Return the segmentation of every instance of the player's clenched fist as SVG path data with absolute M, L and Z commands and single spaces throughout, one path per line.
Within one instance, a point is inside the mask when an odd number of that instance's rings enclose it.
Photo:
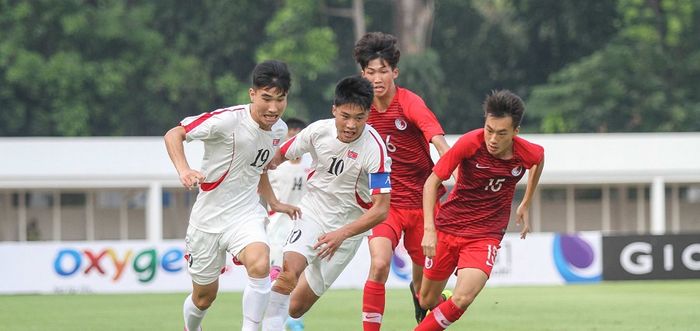
M 437 237 L 435 230 L 425 230 L 421 244 L 423 249 L 424 256 L 431 258 L 435 256 Z
M 189 190 L 197 187 L 205 178 L 202 174 L 195 170 L 191 169 L 187 169 L 180 173 L 180 180 L 183 186 Z

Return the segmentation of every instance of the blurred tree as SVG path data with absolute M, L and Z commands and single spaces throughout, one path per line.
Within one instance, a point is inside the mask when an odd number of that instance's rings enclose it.
M 694 92 L 700 84 L 700 44 L 697 37 L 699 32 L 700 5 L 692 1 L 648 1 L 627 0 L 619 2 L 618 9 L 622 16 L 622 29 L 606 47 L 583 59 L 568 66 L 551 77 L 548 84 L 535 87 L 529 106 L 543 120 L 540 129 L 547 132 L 685 131 L 700 129 L 700 98 Z
M 250 85 L 250 73 L 255 63 L 255 52 L 262 42 L 258 34 L 276 8 L 275 1 L 238 1 L 235 7 L 219 1 L 192 2 L 171 0 L 151 3 L 112 1 L 73 1 L 59 2 L 42 0 L 31 2 L 1 1 L 0 9 L 0 87 L 0 135 L 159 135 L 185 116 L 248 100 L 245 96 Z M 258 11 L 259 6 L 269 8 L 272 12 Z
M 229 2 L 209 0 L 195 2 L 180 0 L 157 1 L 153 25 L 163 35 L 166 50 L 172 53 L 167 59 L 166 71 L 153 78 L 153 87 L 158 91 L 167 91 L 171 114 L 166 121 L 172 126 L 182 117 L 230 105 L 248 102 L 248 89 L 251 84 L 251 73 L 257 61 L 256 51 L 264 41 L 260 34 L 279 6 L 275 0 L 239 0 L 233 5 Z
M 257 51 L 257 59 L 275 58 L 286 62 L 290 67 L 294 81 L 292 90 L 289 100 L 289 107 L 287 116 L 297 116 L 309 119 L 326 118 L 330 116 L 332 95 L 335 81 L 340 78 L 334 70 L 334 65 L 338 55 L 338 48 L 335 32 L 328 26 L 322 3 L 311 0 L 287 1 L 272 17 L 265 29 L 265 41 Z
M 438 3 L 434 30 L 433 47 L 439 52 L 441 66 L 447 74 L 445 83 L 443 87 L 446 91 L 448 108 L 443 112 L 443 125 L 446 131 L 456 133 L 480 127 L 483 122 L 481 103 L 485 95 L 492 89 L 509 89 L 525 98 L 527 103 L 532 86 L 545 82 L 549 74 L 563 67 L 568 63 L 593 52 L 607 43 L 616 28 L 617 13 L 613 2 L 601 1 L 584 2 L 569 0 L 501 0 L 497 1 L 475 0 L 468 2 L 456 0 L 443 0 Z M 538 118 L 527 114 L 523 124 L 527 129 L 529 124 L 538 128 Z
M 143 105 L 133 105 L 140 97 L 129 92 L 145 90 L 143 73 L 156 69 L 162 41 L 159 34 L 148 27 L 153 7 L 148 5 L 132 6 L 120 1 L 85 2 L 84 1 L 38 1 L 26 2 L 4 1 L 0 3 L 0 59 L 0 131 L 4 135 L 85 135 L 111 133 L 120 133 L 136 121 L 122 113 L 124 109 L 144 109 Z
M 245 101 L 252 68 L 261 59 L 276 58 L 289 63 L 294 80 L 288 116 L 300 116 L 312 120 L 329 116 L 333 86 L 341 77 L 359 72 L 351 56 L 355 40 L 362 31 L 385 31 L 399 36 L 402 49 L 399 84 L 418 92 L 436 113 L 447 132 L 458 133 L 483 125 L 480 103 L 490 89 L 508 88 L 524 97 L 529 109 L 522 128 L 526 131 L 569 132 L 700 130 L 700 95 L 694 92 L 700 81 L 700 5 L 691 0 L 623 0 L 615 1 L 535 0 L 391 0 L 327 0 L 319 1 L 239 0 L 235 2 L 167 0 L 152 2 L 108 0 L 24 1 L 0 0 L 0 136 L 110 135 L 159 135 L 186 116 Z
M 400 72 L 398 80 L 399 85 L 405 86 L 420 95 L 425 101 L 428 106 L 443 121 L 440 115 L 446 113 L 446 89 L 444 88 L 445 76 L 441 66 L 439 53 L 431 47 L 431 42 L 433 31 L 435 11 L 435 0 L 414 1 L 410 0 L 393 0 L 393 13 L 392 11 L 394 33 L 399 40 L 399 46 L 401 50 L 401 59 L 399 64 Z

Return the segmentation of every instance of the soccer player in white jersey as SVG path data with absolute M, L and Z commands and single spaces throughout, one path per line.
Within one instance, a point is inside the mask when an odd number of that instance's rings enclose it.
M 274 211 L 288 213 L 293 219 L 299 215 L 299 208 L 281 203 L 276 199 L 264 170 L 287 133 L 287 125 L 280 119 L 286 107 L 291 78 L 286 65 L 278 61 L 267 61 L 257 65 L 253 71 L 253 85 L 249 90 L 250 104 L 230 107 L 186 118 L 179 125 L 168 131 L 164 137 L 168 153 L 178 173 L 182 185 L 189 189 L 199 186 L 199 193 L 191 213 L 185 241 L 185 252 L 192 281 L 193 291 L 185 300 L 183 308 L 185 330 L 200 330 L 202 320 L 216 296 L 218 289 L 218 278 L 225 263 L 227 251 L 245 266 L 249 279 L 243 294 L 243 315 L 242 330 L 258 330 L 269 298 L 271 285 L 269 277 L 269 249 L 264 224 L 267 214 L 263 206 L 259 204 L 258 190 Z M 201 172 L 191 169 L 185 157 L 183 141 L 202 140 L 205 148 Z
M 284 248 L 283 271 L 274 283 L 262 330 L 280 331 L 288 313 L 292 318 L 298 318 L 308 311 L 337 278 L 356 253 L 364 236 L 377 224 L 385 219 L 389 209 L 391 185 L 389 179 L 391 161 L 388 156 L 385 145 L 377 132 L 366 123 L 373 98 L 373 88 L 371 83 L 363 78 L 356 76 L 343 79 L 337 84 L 332 112 L 334 119 L 321 120 L 313 123 L 283 145 L 273 161 L 273 165 L 282 159 L 293 159 L 310 152 L 312 159 L 312 169 L 307 184 L 308 191 L 300 203 L 302 217 L 297 220 Z

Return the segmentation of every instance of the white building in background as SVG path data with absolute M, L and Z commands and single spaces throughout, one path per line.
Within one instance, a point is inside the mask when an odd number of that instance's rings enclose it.
M 0 138 L 0 241 L 48 240 L 52 241 L 139 240 L 159 241 L 184 237 L 190 209 L 197 193 L 182 188 L 160 137 L 91 137 L 87 138 Z M 531 207 L 531 221 L 536 232 L 557 232 L 600 231 L 605 234 L 612 233 L 654 234 L 700 232 L 700 133 L 656 133 L 652 134 L 586 134 L 522 135 L 528 139 L 545 147 L 545 169 L 540 182 L 540 187 Z M 188 159 L 193 169 L 200 166 L 203 146 L 199 143 L 185 144 Z M 516 204 L 522 196 L 525 177 L 516 196 Z M 446 138 L 451 145 L 460 136 L 450 135 Z

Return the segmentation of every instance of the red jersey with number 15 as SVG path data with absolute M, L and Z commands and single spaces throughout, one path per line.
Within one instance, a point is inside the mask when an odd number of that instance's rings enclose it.
M 430 174 L 433 164 L 430 154 L 429 142 L 436 135 L 443 135 L 444 131 L 434 115 L 419 96 L 409 90 L 397 86 L 397 92 L 385 112 L 379 112 L 373 105 L 367 122 L 380 134 L 386 145 L 392 161 L 391 183 L 392 181 L 391 207 L 418 209 L 422 208 L 422 192 L 425 181 Z M 441 188 L 440 195 L 445 192 L 445 188 Z
M 505 233 L 510 218 L 511 206 L 516 185 L 527 169 L 540 163 L 544 157 L 544 149 L 517 136 L 513 140 L 513 158 L 506 160 L 495 158 L 487 150 L 484 139 L 484 129 L 477 129 L 464 134 L 447 153 L 443 155 L 433 169 L 436 175 L 443 180 L 447 179 L 458 165 L 459 167 L 459 176 L 457 184 L 450 194 L 447 201 L 442 205 L 435 220 L 436 229 L 455 235 L 466 237 L 491 237 L 501 239 Z

